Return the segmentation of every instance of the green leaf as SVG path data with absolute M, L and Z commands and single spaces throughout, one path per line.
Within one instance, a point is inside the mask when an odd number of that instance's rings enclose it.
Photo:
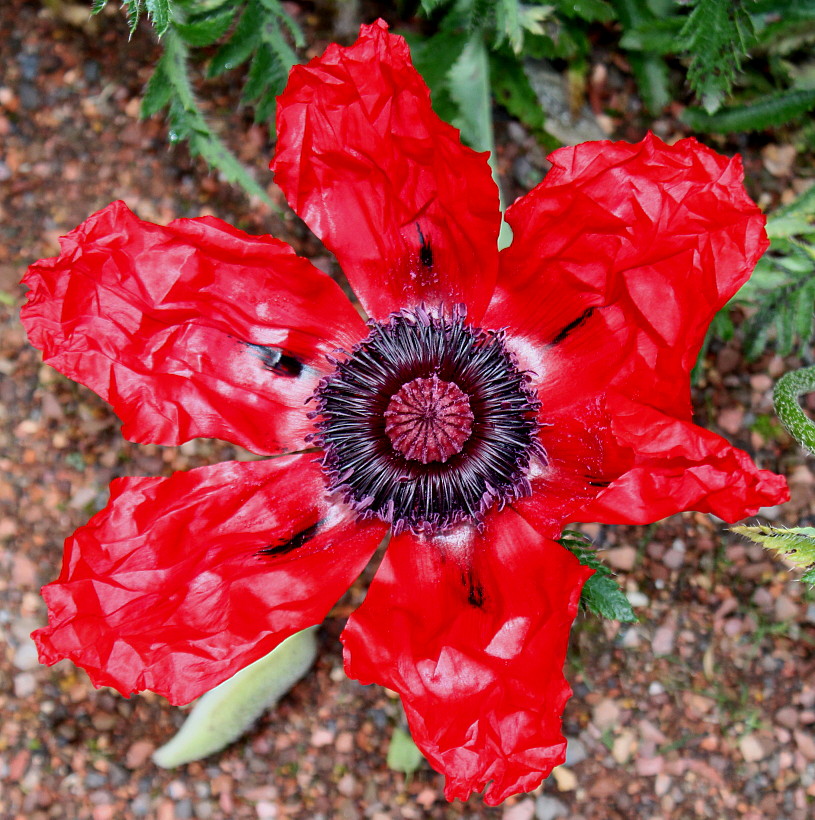
M 98 14 L 104 9 L 108 2 L 108 0 L 93 0 L 91 10 L 91 14 Z
M 565 530 L 559 540 L 562 545 L 574 554 L 581 564 L 595 570 L 594 575 L 589 578 L 584 585 L 581 597 L 581 605 L 595 614 L 623 622 L 637 622 L 638 620 L 627 598 L 613 578 L 614 573 L 599 557 L 590 541 L 580 532 Z
M 305 37 L 303 31 L 294 19 L 285 10 L 279 0 L 257 0 L 263 8 L 264 7 L 271 17 L 277 24 L 281 23 L 288 29 L 289 33 L 293 40 L 295 47 L 300 48 L 305 47 Z
M 448 0 L 421 0 L 421 6 L 425 15 L 429 16 L 437 9 L 450 1 Z
M 735 526 L 730 528 L 732 532 L 739 534 L 768 549 L 772 550 L 796 566 L 808 569 L 801 579 L 807 582 L 815 584 L 815 528 L 809 527 L 803 527 L 783 528 L 770 525 L 759 525 L 757 526 Z
M 620 40 L 620 46 L 627 50 L 634 51 L 642 51 L 662 55 L 673 54 L 678 51 L 677 40 L 682 27 L 682 21 L 678 18 L 669 18 L 667 19 L 650 19 L 644 21 L 634 28 L 626 29 Z
M 160 58 L 147 84 L 141 106 L 140 115 L 142 119 L 146 119 L 155 114 L 167 106 L 173 94 L 173 88 L 167 73 L 167 67 L 169 60 L 165 51 Z
M 460 129 L 463 141 L 477 151 L 493 151 L 494 147 L 491 112 L 491 103 L 489 79 L 489 65 L 486 46 L 480 35 L 476 34 L 470 38 L 461 54 L 448 73 L 450 95 L 458 107 L 458 115 L 453 119 L 453 124 Z
M 401 32 L 408 40 L 414 65 L 431 90 L 431 100 L 434 111 L 441 119 L 450 122 L 458 115 L 458 108 L 451 96 L 448 81 L 448 75 L 452 67 L 460 57 L 468 42 L 468 36 L 461 31 L 450 31 L 442 30 L 427 40 L 412 35 L 408 32 Z
M 582 599 L 592 612 L 605 618 L 622 622 L 637 622 L 638 620 L 627 598 L 613 578 L 596 572 L 592 577 L 587 580 L 583 588 Z
M 744 0 L 734 0 L 728 3 L 721 0 L 693 0 L 693 8 L 678 37 L 682 48 L 690 57 L 690 64 L 687 75 L 688 81 L 708 114 L 714 114 L 720 107 L 724 99 L 730 92 L 742 59 L 756 39 L 752 22 L 744 7 Z
M 312 627 L 289 637 L 270 653 L 246 667 L 201 697 L 197 702 L 180 730 L 172 739 L 153 754 L 153 761 L 162 768 L 173 768 L 192 761 L 201 759 L 221 750 L 244 734 L 267 708 L 271 707 L 303 677 L 312 665 L 317 653 L 315 635 L 316 627 Z
M 157 34 L 160 38 L 164 35 L 170 26 L 171 14 L 170 0 L 145 0 L 146 7 L 149 18 L 152 22 Z
M 422 762 L 423 756 L 409 733 L 399 727 L 395 727 L 392 734 L 387 755 L 387 765 L 391 770 L 401 772 L 409 776 L 418 769 Z
M 514 52 L 520 54 L 523 47 L 524 29 L 521 22 L 521 16 L 518 0 L 497 0 L 496 7 L 496 38 L 495 45 L 499 47 L 505 38 Z
M 759 98 L 748 104 L 724 108 L 712 115 L 702 109 L 693 107 L 686 108 L 681 117 L 682 121 L 695 130 L 710 133 L 726 133 L 743 131 L 762 130 L 780 126 L 806 113 L 815 107 L 815 89 L 807 90 L 788 91 Z
M 773 212 L 772 218 L 768 221 L 768 225 L 772 223 L 775 218 L 791 217 L 796 216 L 805 216 L 811 223 L 815 218 L 815 184 L 806 191 L 788 204 L 780 207 Z
M 489 74 L 493 93 L 497 102 L 502 105 L 540 139 L 544 137 L 545 114 L 524 70 L 522 63 L 517 57 L 509 52 L 503 50 L 491 52 L 489 56 L 490 64 Z
M 660 113 L 671 100 L 672 96 L 668 82 L 669 78 L 667 66 L 661 56 L 646 49 L 628 51 L 629 61 L 643 99 L 648 110 L 654 114 Z M 653 23 L 655 19 L 653 13 L 644 0 L 619 0 L 617 11 L 626 31 L 640 29 Z
M 245 9 L 230 39 L 220 47 L 211 60 L 207 74 L 210 78 L 215 77 L 242 64 L 250 57 L 257 47 L 261 36 L 261 28 L 264 22 L 262 14 L 258 5 L 250 0 Z
M 609 22 L 615 19 L 615 11 L 612 5 L 604 0 L 567 0 L 557 4 L 558 9 L 564 16 L 573 17 L 577 17 L 587 22 Z
M 815 455 L 815 424 L 806 414 L 798 401 L 801 396 L 815 391 L 815 365 L 787 373 L 776 383 L 773 396 L 774 408 L 776 413 L 786 428 L 801 447 Z
M 191 154 L 201 156 L 212 167 L 217 169 L 227 181 L 238 184 L 251 194 L 257 196 L 268 205 L 275 207 L 264 190 L 210 128 L 198 106 L 189 79 L 187 65 L 188 55 L 187 46 L 171 27 L 164 37 L 165 53 L 163 70 L 171 89 L 168 118 L 170 127 L 169 137 L 172 142 L 187 140 Z
M 190 45 L 200 47 L 211 45 L 221 38 L 228 30 L 235 16 L 235 8 L 230 3 L 210 14 L 191 20 L 186 23 L 175 23 L 174 27 L 177 33 Z

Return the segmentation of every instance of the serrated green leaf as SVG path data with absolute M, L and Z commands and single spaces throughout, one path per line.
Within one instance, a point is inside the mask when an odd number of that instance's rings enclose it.
M 288 29 L 289 33 L 293 40 L 295 47 L 300 48 L 305 46 L 305 37 L 302 30 L 295 20 L 286 12 L 279 0 L 257 0 L 266 11 L 269 12 L 270 18 L 279 29 L 280 22 Z
M 510 114 L 515 117 L 540 138 L 543 134 L 546 117 L 538 99 L 530 84 L 521 62 L 515 55 L 505 51 L 492 51 L 489 56 L 490 64 L 490 80 L 493 93 L 497 102 L 505 107 Z
M 499 47 L 505 38 L 516 55 L 521 53 L 523 46 L 524 30 L 521 24 L 521 16 L 518 0 L 496 0 L 496 34 L 495 45 Z
M 172 88 L 168 117 L 170 128 L 169 136 L 171 143 L 186 139 L 191 154 L 200 156 L 213 168 L 217 169 L 227 181 L 238 184 L 251 194 L 257 196 L 268 205 L 275 207 L 264 189 L 254 180 L 247 170 L 229 150 L 211 129 L 198 106 L 189 79 L 187 68 L 188 51 L 185 43 L 171 27 L 167 32 L 164 39 L 166 61 L 164 65 L 165 74 Z
M 175 23 L 174 27 L 177 33 L 190 45 L 200 47 L 211 45 L 225 35 L 233 21 L 236 9 L 232 6 L 220 8 L 212 13 L 184 23 Z
M 209 65 L 207 75 L 211 78 L 219 75 L 240 65 L 248 59 L 257 48 L 261 35 L 261 28 L 264 22 L 258 4 L 250 0 L 229 40 L 221 46 L 212 58 Z
M 391 770 L 401 772 L 409 776 L 418 769 L 422 762 L 423 756 L 408 732 L 399 727 L 395 727 L 392 734 L 387 755 L 387 765 Z
M 627 598 L 618 585 L 611 577 L 597 573 L 587 580 L 583 589 L 583 598 L 588 609 L 596 614 L 609 619 L 624 622 L 637 622 L 638 620 Z
M 801 578 L 802 582 L 808 583 L 815 586 L 815 567 L 804 572 Z
M 815 185 L 813 185 L 790 203 L 775 210 L 772 216 L 773 218 L 798 216 L 800 215 L 811 219 L 815 219 Z
M 786 239 L 796 235 L 805 233 L 813 228 L 811 221 L 804 216 L 795 215 L 786 217 L 782 216 L 768 219 L 766 226 L 768 238 L 772 240 Z
M 629 61 L 645 105 L 651 113 L 658 114 L 673 98 L 668 83 L 669 76 L 667 66 L 661 56 L 646 49 L 628 51 Z M 641 29 L 655 22 L 654 14 L 643 0 L 620 0 L 617 10 L 626 31 Z
M 638 620 L 627 598 L 613 578 L 613 572 L 597 554 L 591 543 L 582 533 L 566 530 L 558 541 L 566 548 L 573 553 L 581 564 L 595 570 L 595 574 L 585 582 L 581 596 L 581 604 L 590 611 L 598 615 L 623 622 L 637 622 Z
M 651 54 L 639 55 L 631 52 L 629 59 L 640 92 L 646 107 L 651 114 L 659 114 L 672 100 L 672 95 L 669 85 L 669 76 L 667 64 L 659 55 Z
M 159 60 L 147 84 L 141 104 L 140 115 L 142 119 L 147 119 L 165 108 L 168 104 L 173 93 L 172 84 L 167 74 L 168 57 L 165 51 Z
M 459 58 L 467 44 L 469 38 L 463 32 L 441 30 L 431 38 L 425 39 L 412 35 L 408 32 L 401 32 L 408 40 L 414 65 L 425 81 L 430 89 L 433 109 L 441 119 L 450 122 L 458 115 L 457 105 L 451 97 L 448 80 L 449 71 Z
M 806 567 L 815 564 L 815 527 L 801 527 L 785 528 L 768 525 L 758 525 L 756 526 L 732 526 L 730 530 L 774 551 L 797 566 Z
M 309 670 L 316 656 L 317 646 L 314 635 L 317 627 L 312 627 L 289 637 L 270 653 L 239 671 L 229 679 L 205 694 L 198 700 L 179 732 L 153 755 L 154 763 L 163 768 L 173 768 L 195 760 L 199 760 L 224 748 L 245 733 L 266 709 L 274 705 Z
M 421 0 L 421 6 L 424 13 L 429 16 L 437 9 L 450 1 L 448 0 Z
M 626 50 L 637 51 L 643 51 L 662 55 L 673 54 L 680 50 L 677 43 L 682 26 L 681 18 L 675 18 L 647 20 L 635 28 L 627 29 L 620 40 L 620 46 Z
M 125 6 L 126 16 L 128 20 L 129 29 L 129 33 L 131 37 L 137 28 L 141 13 L 143 0 L 123 0 Z
M 720 0 L 692 0 L 694 6 L 679 35 L 679 43 L 690 59 L 687 78 L 707 114 L 714 114 L 720 107 L 724 99 L 731 91 L 735 75 L 748 48 L 754 41 L 753 23 L 743 6 L 743 0 L 724 2 Z
M 151 20 L 158 36 L 160 38 L 165 34 L 169 27 L 171 18 L 171 11 L 170 0 L 144 0 L 149 19 Z
M 458 115 L 453 119 L 453 124 L 460 129 L 463 141 L 477 151 L 493 151 L 494 147 L 491 112 L 491 103 L 489 79 L 489 65 L 486 46 L 479 34 L 471 36 L 459 58 L 453 65 L 448 73 L 448 82 L 450 95 L 458 107 Z
M 710 114 L 699 108 L 686 108 L 681 117 L 682 121 L 695 130 L 711 133 L 725 133 L 758 130 L 777 127 L 801 116 L 815 107 L 815 89 L 790 91 L 759 98 L 749 104 L 720 109 L 716 114 Z
M 91 10 L 91 14 L 97 14 L 103 10 L 107 4 L 109 0 L 93 0 Z
M 268 46 L 264 43 L 259 46 L 252 59 L 241 96 L 245 102 L 251 103 L 257 100 L 268 88 L 268 79 L 273 67 L 275 59 Z
M 558 4 L 558 10 L 566 16 L 573 17 L 577 17 L 588 22 L 609 22 L 616 18 L 614 7 L 604 0 L 568 0 Z

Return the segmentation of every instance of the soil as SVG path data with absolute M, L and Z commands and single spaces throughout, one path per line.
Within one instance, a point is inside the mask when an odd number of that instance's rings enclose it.
M 365 576 L 333 610 L 320 634 L 320 652 L 315 667 L 253 730 L 224 752 L 168 772 L 154 766 L 149 755 L 182 724 L 185 712 L 150 694 L 124 699 L 109 689 L 94 690 L 85 674 L 66 661 L 49 668 L 38 665 L 28 633 L 46 619 L 39 588 L 59 572 L 62 540 L 105 503 L 109 480 L 120 475 L 160 475 L 237 456 L 236 448 L 198 439 L 179 448 L 133 445 L 122 438 L 117 420 L 103 401 L 42 364 L 39 353 L 28 344 L 17 314 L 25 295 L 18 282 L 28 263 L 57 252 L 57 238 L 113 199 L 122 198 L 143 218 L 164 223 L 176 217 L 214 214 L 246 230 L 277 235 L 329 270 L 334 262 L 297 219 L 252 200 L 221 181 L 181 147 L 169 148 L 162 120 L 138 120 L 140 97 L 159 51 L 145 26 L 129 42 L 122 16 L 113 8 L 92 28 L 77 28 L 31 1 L 4 0 L 0 9 L 3 72 L 0 78 L 0 661 L 0 817 L 9 819 L 256 818 L 330 819 L 459 818 L 626 820 L 721 818 L 807 820 L 815 803 L 815 597 L 787 565 L 733 535 L 709 515 L 687 513 L 648 527 L 586 527 L 636 605 L 641 621 L 631 626 L 581 616 L 575 626 L 566 673 L 575 691 L 563 718 L 570 758 L 537 791 L 489 809 L 479 797 L 450 805 L 443 798 L 443 778 L 424 764 L 409 779 L 386 766 L 389 736 L 402 719 L 398 699 L 382 688 L 362 686 L 344 676 L 338 637 L 346 617 L 364 593 Z M 764 517 L 780 524 L 813 523 L 814 466 L 784 433 L 761 422 L 770 419 L 773 380 L 798 362 L 771 355 L 747 363 L 736 341 L 710 349 L 696 394 L 697 421 L 749 451 L 759 465 L 788 475 L 793 501 Z M 209 113 L 258 180 L 265 180 L 273 143 L 267 130 L 238 109 L 228 80 L 207 94 Z M 800 186 L 794 149 L 780 141 L 764 146 L 745 144 L 749 187 L 762 204 L 771 204 Z M 500 164 L 510 196 L 547 169 L 542 151 L 519 124 L 506 120 L 499 127 Z M 676 127 L 670 120 L 651 122 L 636 114 L 605 124 L 619 136 L 638 139 L 649 125 L 665 133 Z M 630 83 L 609 54 L 606 76 L 622 76 L 613 109 L 626 112 Z M 282 210 L 282 197 L 268 181 L 268 192 Z M 322 48 L 316 33 L 311 51 Z

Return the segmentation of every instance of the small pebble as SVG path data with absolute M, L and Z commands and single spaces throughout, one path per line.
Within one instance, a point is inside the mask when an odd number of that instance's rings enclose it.
M 560 820 L 563 818 L 568 818 L 570 815 L 568 806 L 560 800 L 549 795 L 542 794 L 536 799 L 535 816 L 536 820 Z
M 27 698 L 34 694 L 37 688 L 35 676 L 29 672 L 23 672 L 14 676 L 13 683 L 15 697 L 21 699 Z
M 656 656 L 663 656 L 671 654 L 674 648 L 675 634 L 675 626 L 667 624 L 656 629 L 652 642 L 652 650 Z
M 815 761 L 815 738 L 811 733 L 798 730 L 793 732 L 798 751 L 809 761 Z
M 146 740 L 137 740 L 128 748 L 125 758 L 125 765 L 130 769 L 135 769 L 139 768 L 147 762 L 156 748 L 155 744 Z
M 611 699 L 605 698 L 597 703 L 592 712 L 592 723 L 601 731 L 613 727 L 618 724 L 620 715 L 620 710 L 616 703 Z
M 570 768 L 580 763 L 586 759 L 588 755 L 585 744 L 577 738 L 567 738 L 566 758 L 563 764 Z
M 559 791 L 563 792 L 568 791 L 573 791 L 577 786 L 577 779 L 574 773 L 563 765 L 553 768 L 552 775 Z
M 792 729 L 798 728 L 799 718 L 798 710 L 791 706 L 784 706 L 775 713 L 775 721 L 785 728 Z
M 13 664 L 16 668 L 25 671 L 33 669 L 39 665 L 39 661 L 36 646 L 30 638 L 26 638 L 24 642 L 14 650 Z
M 536 808 L 535 801 L 530 798 L 525 798 L 518 803 L 505 809 L 502 815 L 502 820 L 533 820 Z
M 624 571 L 631 571 L 634 567 L 637 555 L 637 551 L 633 546 L 627 545 L 612 548 L 603 552 L 602 556 L 611 567 L 617 570 Z
M 750 733 L 741 738 L 738 745 L 742 756 L 746 762 L 757 762 L 765 758 L 770 751 L 754 734 Z

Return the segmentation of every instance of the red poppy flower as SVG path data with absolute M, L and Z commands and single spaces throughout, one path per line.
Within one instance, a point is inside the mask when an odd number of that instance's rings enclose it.
M 161 478 L 117 478 L 107 507 L 67 540 L 61 577 L 44 589 L 51 623 L 34 634 L 45 664 L 67 657 L 87 670 L 94 683 L 129 693 L 149 688 L 176 703 L 188 702 L 307 626 L 320 622 L 391 530 L 392 538 L 364 602 L 342 635 L 348 675 L 399 691 L 417 744 L 446 778 L 449 799 L 486 788 L 487 804 L 536 786 L 565 755 L 559 717 L 570 692 L 561 669 L 586 570 L 556 540 L 566 520 L 649 521 L 692 508 L 734 520 L 788 498 L 784 479 L 756 468 L 744 453 L 692 424 L 688 376 L 710 319 L 745 280 L 766 245 L 762 216 L 741 187 L 741 166 L 688 139 L 669 147 L 650 135 L 640 144 L 591 143 L 555 152 L 545 181 L 506 212 L 515 241 L 498 254 L 499 202 L 485 156 L 463 147 L 455 130 L 437 118 L 403 41 L 379 23 L 363 28 L 359 41 L 295 68 L 279 104 L 275 178 L 297 212 L 336 256 L 369 319 L 366 325 L 337 285 L 277 239 L 248 236 L 214 218 L 182 219 L 162 228 L 142 221 L 116 202 L 63 238 L 60 256 L 33 264 L 25 279 L 31 290 L 22 320 L 45 361 L 110 401 L 131 441 L 176 445 L 197 436 L 219 437 L 272 459 L 209 466 Z

